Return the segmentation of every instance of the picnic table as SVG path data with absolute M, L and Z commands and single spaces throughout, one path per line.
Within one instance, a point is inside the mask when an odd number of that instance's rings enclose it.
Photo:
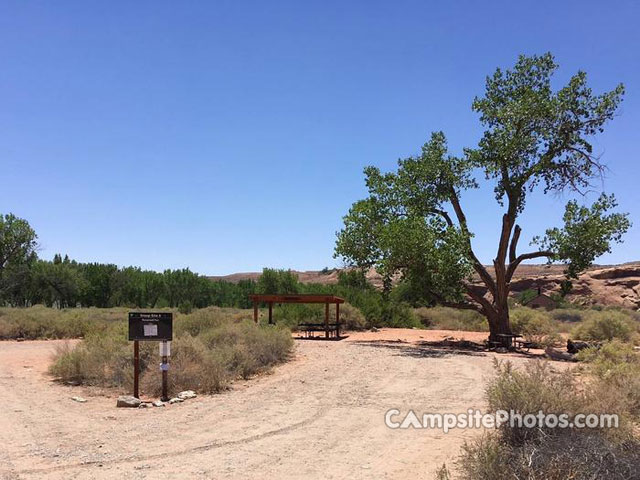
M 496 335 L 500 340 L 497 342 L 491 342 L 495 344 L 492 346 L 503 347 L 509 349 L 526 349 L 528 352 L 530 348 L 534 346 L 533 342 L 530 342 L 523 340 L 523 336 L 519 334 L 498 334 Z

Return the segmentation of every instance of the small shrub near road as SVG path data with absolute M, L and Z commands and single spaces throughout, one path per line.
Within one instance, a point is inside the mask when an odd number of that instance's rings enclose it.
M 218 392 L 226 388 L 236 378 L 248 378 L 287 360 L 293 348 L 293 342 L 289 329 L 270 326 L 259 326 L 246 319 L 241 311 L 221 309 L 213 307 L 196 311 L 189 315 L 179 315 L 174 322 L 174 338 L 170 360 L 170 391 L 190 390 L 206 393 Z M 61 380 L 106 387 L 114 387 L 130 390 L 132 383 L 133 361 L 132 342 L 127 341 L 126 322 L 121 321 L 99 332 L 90 334 L 81 342 L 72 348 L 68 346 L 60 348 L 49 372 Z M 160 360 L 156 342 L 141 342 L 140 355 L 141 359 L 142 389 L 148 395 L 157 395 L 161 388 L 161 377 L 158 367 Z
M 640 445 L 635 428 L 638 417 L 629 399 L 619 393 L 616 376 L 595 377 L 595 381 L 580 382 L 570 371 L 555 372 L 547 362 L 535 361 L 522 370 L 515 369 L 508 363 L 496 364 L 496 378 L 488 384 L 487 395 L 490 410 L 513 410 L 519 414 L 566 413 L 571 417 L 578 413 L 617 413 L 620 417 L 620 429 L 534 428 L 512 428 L 507 424 L 465 445 L 458 463 L 458 478 L 473 480 L 504 480 L 518 478 L 533 480 L 559 480 L 585 478 L 604 478 L 616 480 L 635 478 L 640 468 Z M 599 361 L 619 366 L 637 361 L 629 349 L 621 356 L 614 352 L 618 346 L 611 346 L 610 350 L 580 354 L 592 357 L 595 366 Z M 640 378 L 640 369 L 621 367 L 627 381 Z

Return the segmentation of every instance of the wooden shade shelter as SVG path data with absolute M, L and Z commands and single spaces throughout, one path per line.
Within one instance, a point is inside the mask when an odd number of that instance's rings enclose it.
M 321 304 L 325 304 L 325 314 L 324 329 L 326 338 L 330 338 L 331 326 L 329 323 L 329 304 L 335 304 L 336 310 L 336 325 L 335 323 L 336 338 L 339 338 L 340 318 L 339 308 L 340 304 L 344 303 L 344 299 L 333 295 L 313 294 L 255 294 L 249 296 L 253 302 L 254 312 L 254 321 L 258 324 L 258 303 L 266 303 L 268 306 L 268 314 L 269 324 L 273 324 L 273 304 L 292 303 Z

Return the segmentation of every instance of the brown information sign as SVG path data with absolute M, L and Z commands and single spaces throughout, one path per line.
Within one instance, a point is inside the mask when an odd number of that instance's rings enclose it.
M 172 341 L 172 326 L 173 314 L 170 312 L 129 312 L 129 341 Z

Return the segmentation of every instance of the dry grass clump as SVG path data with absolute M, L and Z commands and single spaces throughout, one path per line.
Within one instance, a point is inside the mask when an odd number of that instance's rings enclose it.
M 0 340 L 19 339 L 80 338 L 93 331 L 101 329 L 116 321 L 126 318 L 127 309 L 119 308 L 106 309 L 90 308 L 78 308 L 58 310 L 39 305 L 34 307 L 24 308 L 0 308 Z
M 465 445 L 458 463 L 460 478 L 478 480 L 497 480 L 519 478 L 534 480 L 562 480 L 570 478 L 605 478 L 617 480 L 632 478 L 640 471 L 640 443 L 636 436 L 637 413 L 632 410 L 633 403 L 623 396 L 610 394 L 614 391 L 613 377 L 596 377 L 596 381 L 579 382 L 571 371 L 555 372 L 546 361 L 534 361 L 521 370 L 515 370 L 510 363 L 496 363 L 496 378 L 487 386 L 487 397 L 490 410 L 512 410 L 523 415 L 543 413 L 567 413 L 570 419 L 579 413 L 617 413 L 620 417 L 620 429 L 537 428 L 511 428 L 508 424 L 502 425 L 499 429 Z M 640 369 L 621 367 L 628 379 L 640 377 Z M 635 359 L 619 357 L 615 364 L 622 365 Z M 449 473 L 444 469 L 439 472 L 439 478 L 448 478 Z
M 611 405 L 623 405 L 617 408 L 630 416 L 630 421 L 640 422 L 640 354 L 633 349 L 632 345 L 615 340 L 603 345 L 599 348 L 594 347 L 578 352 L 578 359 L 586 363 L 587 371 L 592 374 L 594 378 L 592 388 L 596 392 L 595 396 L 599 401 L 602 409 L 607 409 Z
M 193 390 L 203 393 L 219 392 L 239 377 L 246 378 L 264 371 L 277 364 L 286 361 L 292 351 L 293 343 L 289 330 L 271 326 L 259 326 L 244 318 L 246 313 L 232 309 L 220 309 L 214 307 L 200 310 L 188 315 L 179 315 L 175 321 L 169 380 L 170 391 Z M 65 346 L 58 351 L 49 372 L 63 381 L 71 381 L 83 384 L 130 389 L 132 385 L 133 357 L 132 342 L 127 341 L 126 322 L 121 321 L 98 333 L 91 334 L 73 348 Z M 141 342 L 140 355 L 141 359 L 142 387 L 145 394 L 154 395 L 159 393 L 161 388 L 160 361 L 156 342 Z

